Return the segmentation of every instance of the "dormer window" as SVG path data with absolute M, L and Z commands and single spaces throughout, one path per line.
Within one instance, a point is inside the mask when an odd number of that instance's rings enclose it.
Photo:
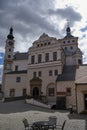
M 70 43 L 70 41 L 67 42 Z
M 72 40 L 72 42 L 75 42 L 75 40 Z

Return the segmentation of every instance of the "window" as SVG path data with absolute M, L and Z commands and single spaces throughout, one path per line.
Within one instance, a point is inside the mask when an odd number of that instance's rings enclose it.
M 8 58 L 11 58 L 11 55 L 8 55 Z
M 36 77 L 36 72 L 34 72 L 33 75 L 33 77 Z
M 38 73 L 39 78 L 40 76 L 41 78 L 41 74 L 42 74 L 40 70 Z
M 18 66 L 16 64 L 15 69 L 15 71 L 18 71 Z
M 55 70 L 55 76 L 58 75 L 58 70 Z
M 45 56 L 45 61 L 48 62 L 49 60 L 49 53 L 46 53 Z
M 65 47 L 65 50 L 67 50 L 67 47 Z
M 35 55 L 31 56 L 31 64 L 34 64 L 35 62 L 35 56 L 33 56 Z
M 70 43 L 70 41 L 67 42 Z
M 49 71 L 49 76 L 52 76 L 52 70 Z
M 42 55 L 40 53 L 38 56 L 38 63 L 41 63 Z
M 71 49 L 73 49 L 72 45 L 70 48 Z
M 23 96 L 26 96 L 26 88 L 23 88 Z
M 65 43 L 65 41 L 62 42 Z
M 80 59 L 78 59 L 78 64 L 82 64 L 82 60 Z
M 71 88 L 66 88 L 66 92 L 67 96 L 71 96 Z
M 50 42 L 48 42 L 48 45 L 50 45 Z
M 9 51 L 11 51 L 11 48 L 9 48 Z
M 10 89 L 10 91 L 9 96 L 14 97 L 15 95 L 15 89 Z
M 75 40 L 72 40 L 72 42 L 75 42 Z
M 50 96 L 54 96 L 54 88 L 49 88 L 48 91 L 48 95 Z
M 21 81 L 21 77 L 16 77 L 16 82 L 20 82 Z
M 53 52 L 53 61 L 57 61 L 57 52 Z

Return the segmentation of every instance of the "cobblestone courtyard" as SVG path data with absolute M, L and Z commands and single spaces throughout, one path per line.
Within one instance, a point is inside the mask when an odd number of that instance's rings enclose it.
M 12 102 L 8 102 L 4 103 L 0 102 L 0 130 L 24 130 L 24 126 L 22 122 L 23 117 L 24 118 L 27 118 L 29 123 L 33 123 L 34 121 L 47 120 L 48 120 L 48 117 L 52 115 L 55 116 L 57 116 L 57 124 L 62 124 L 64 120 L 67 120 L 64 130 L 85 130 L 87 129 L 86 125 L 87 115 L 74 115 L 76 114 L 70 115 L 69 112 L 65 111 L 57 111 L 41 108 L 27 104 L 24 103 L 24 101 L 14 101 Z

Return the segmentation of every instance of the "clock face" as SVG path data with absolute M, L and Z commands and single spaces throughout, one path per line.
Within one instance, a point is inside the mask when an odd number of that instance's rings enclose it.
M 11 65 L 9 64 L 7 64 L 6 67 L 7 69 L 11 69 Z

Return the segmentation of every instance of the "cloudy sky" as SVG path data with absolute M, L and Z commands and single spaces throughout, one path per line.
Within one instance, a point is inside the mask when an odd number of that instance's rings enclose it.
M 67 20 L 69 21 L 69 26 L 70 24 L 72 34 L 79 37 L 79 46 L 81 49 L 83 53 L 84 64 L 85 63 L 87 63 L 87 13 L 86 0 L 81 0 L 83 1 L 77 0 L 0 0 L 0 65 L 1 63 L 0 68 L 2 68 L 2 63 L 3 57 L 2 53 L 4 52 L 6 38 L 9 32 L 9 28 L 12 26 L 14 30 L 15 44 L 15 51 L 26 52 L 30 46 L 31 46 L 33 41 L 39 38 L 40 35 L 45 32 L 46 33 L 51 36 L 53 36 L 57 38 L 62 38 L 65 36 L 66 32 Z M 19 49 L 20 47 L 20 51 Z

